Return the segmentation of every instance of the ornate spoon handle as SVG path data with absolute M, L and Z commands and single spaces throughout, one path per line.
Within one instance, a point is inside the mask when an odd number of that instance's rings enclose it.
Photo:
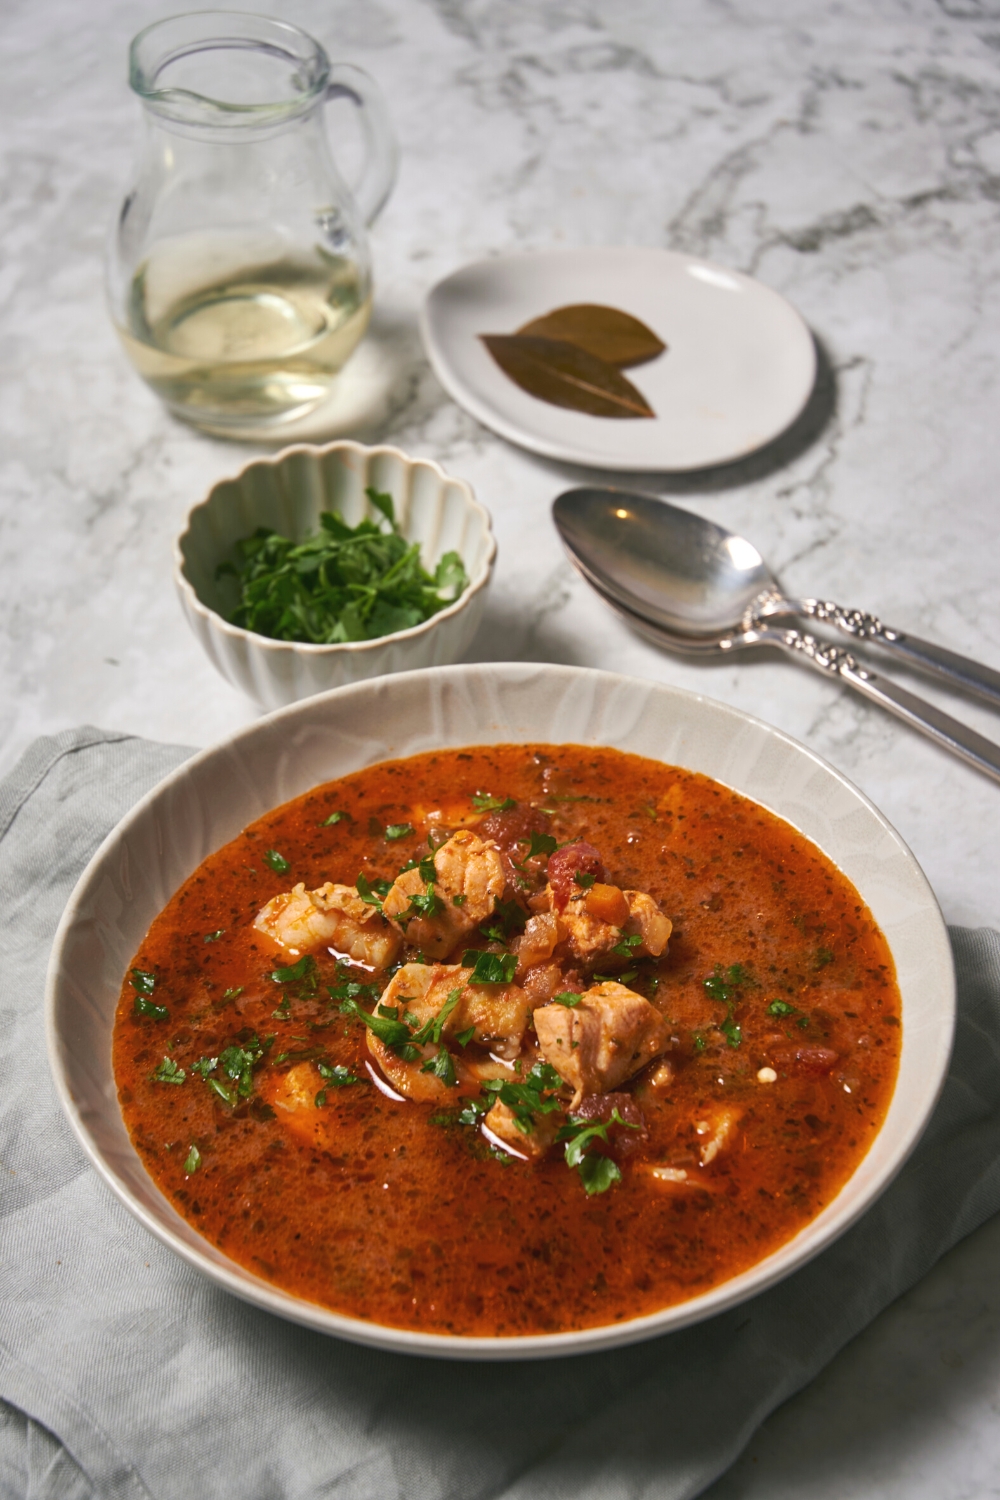
M 833 602 L 814 599 L 782 601 L 790 612 L 830 623 L 856 639 L 872 641 L 916 668 L 923 670 L 983 697 L 994 704 L 1000 704 L 1000 673 L 961 655 L 885 625 L 877 617 L 855 609 L 846 609 Z
M 836 676 L 996 781 L 1000 782 L 1000 746 L 888 679 L 867 669 L 849 651 L 793 629 L 765 628 L 752 633 L 754 643 L 773 644 L 807 662 L 827 676 Z

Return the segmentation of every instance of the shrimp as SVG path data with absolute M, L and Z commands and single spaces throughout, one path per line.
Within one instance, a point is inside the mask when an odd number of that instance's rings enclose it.
M 383 901 L 384 914 L 405 937 L 409 945 L 432 959 L 443 959 L 460 940 L 491 915 L 504 890 L 505 878 L 500 853 L 492 842 L 482 840 L 470 830 L 461 829 L 438 848 L 433 857 L 434 881 L 427 883 L 417 867 L 399 875 Z
M 397 1014 L 412 1016 L 411 1026 L 416 1031 L 437 1018 L 445 1006 L 450 1006 L 439 1031 L 442 1039 L 460 1036 L 473 1029 L 472 1041 L 508 1061 L 519 1056 L 528 1019 L 529 1004 L 527 995 L 515 984 L 469 984 L 470 971 L 458 965 L 412 963 L 402 966 L 396 973 L 382 996 L 381 1005 L 397 1009 Z
M 301 881 L 293 890 L 273 897 L 255 917 L 252 927 L 290 955 L 311 952 L 328 946 L 354 960 L 375 969 L 388 968 L 396 959 L 403 944 L 399 932 L 383 919 L 376 907 L 364 903 L 354 888 L 329 882 L 310 892 Z

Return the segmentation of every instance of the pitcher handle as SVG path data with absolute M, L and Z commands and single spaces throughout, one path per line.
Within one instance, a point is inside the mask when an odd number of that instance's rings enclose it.
M 357 108 L 365 149 L 364 162 L 357 182 L 349 186 L 365 225 L 370 225 L 381 211 L 393 188 L 398 170 L 398 147 L 382 93 L 372 78 L 361 69 L 349 64 L 337 63 L 330 68 L 330 79 L 325 97 L 327 102 L 340 98 L 348 98 Z

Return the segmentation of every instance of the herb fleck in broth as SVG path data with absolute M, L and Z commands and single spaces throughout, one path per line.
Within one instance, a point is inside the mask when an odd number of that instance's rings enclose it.
M 153 924 L 124 981 L 114 1038 L 116 1079 L 128 1128 L 149 1172 L 186 1218 L 231 1258 L 290 1292 L 348 1315 L 398 1327 L 465 1335 L 548 1333 L 641 1316 L 705 1291 L 763 1258 L 831 1201 L 872 1143 L 892 1096 L 901 1039 L 899 994 L 887 945 L 855 889 L 815 847 L 778 818 L 706 777 L 615 751 L 571 746 L 500 746 L 390 761 L 317 789 L 263 817 L 196 870 Z M 354 926 L 309 952 L 277 948 L 274 922 L 297 920 L 292 887 L 318 892 L 328 880 L 350 888 Z M 601 1004 L 640 1017 L 625 1065 L 590 1052 L 589 1025 Z M 483 863 L 486 879 L 455 891 L 441 872 L 456 849 Z M 580 912 L 573 934 L 531 967 L 548 928 Z M 637 892 L 662 914 L 632 938 Z M 357 934 L 386 960 L 383 969 L 358 963 Z M 658 957 L 650 934 L 665 918 L 670 941 Z M 588 1067 L 612 1085 L 577 1088 Z M 581 960 L 586 933 L 604 942 Z M 278 850 L 287 871 L 266 862 Z

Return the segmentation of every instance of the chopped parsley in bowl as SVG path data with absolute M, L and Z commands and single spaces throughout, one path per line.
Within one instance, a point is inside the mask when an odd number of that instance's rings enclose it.
M 381 516 L 381 524 L 365 517 L 351 528 L 338 512 L 322 511 L 318 530 L 298 543 L 263 525 L 235 544 L 236 559 L 219 563 L 216 576 L 231 574 L 240 585 L 240 599 L 230 621 L 272 639 L 328 644 L 375 639 L 421 624 L 459 597 L 469 582 L 460 553 L 452 549 L 441 556 L 432 576 L 422 564 L 420 543 L 408 543 L 397 524 L 392 497 L 369 486 L 365 494 Z
M 466 650 L 480 622 L 496 549 L 489 516 L 466 482 L 449 476 L 430 460 L 411 459 L 397 449 L 340 441 L 320 447 L 297 446 L 254 461 L 234 477 L 221 480 L 189 515 L 187 528 L 175 543 L 175 582 L 188 621 L 216 669 L 265 708 L 276 708 L 328 689 L 382 674 L 453 663 Z

